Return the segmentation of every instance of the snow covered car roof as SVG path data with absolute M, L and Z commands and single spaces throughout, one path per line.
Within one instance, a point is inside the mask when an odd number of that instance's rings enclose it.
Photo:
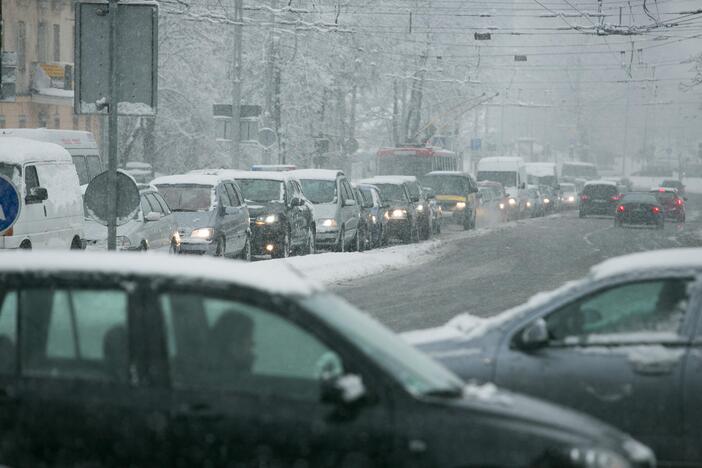
M 418 181 L 416 176 L 406 175 L 384 175 L 382 176 L 376 176 L 372 178 L 379 181 L 381 181 L 387 179 L 395 180 L 394 179 L 400 180 L 406 182 L 414 182 Z
M 571 166 L 590 167 L 595 167 L 595 164 L 591 163 L 575 161 L 566 161 L 568 162 L 563 162 L 563 166 Z
M 0 130 L 0 137 L 12 137 L 23 138 L 57 144 L 65 148 L 75 148 L 96 147 L 96 142 L 92 133 L 87 131 L 50 129 L 42 128 L 9 128 Z
M 341 175 L 343 176 L 344 172 L 340 170 L 318 169 L 297 169 L 299 170 L 289 171 L 286 173 L 299 179 L 308 180 L 336 180 L 337 177 Z
M 11 137 L 0 137 L 0 161 L 7 164 L 14 164 L 21 165 L 28 162 L 49 161 L 56 161 L 69 163 L 73 163 L 71 156 L 63 147 L 57 144 L 23 138 Z
M 676 193 L 678 192 L 677 188 L 673 187 L 653 187 L 649 190 L 652 192 L 659 192 Z
M 615 182 L 610 180 L 593 180 L 585 183 L 584 186 L 599 185 L 606 185 L 616 187 L 619 185 Z
M 432 171 L 426 174 L 427 175 L 436 175 L 455 176 L 468 176 L 470 175 L 466 172 L 456 171 Z
M 600 280 L 609 277 L 626 274 L 635 274 L 639 272 L 645 273 L 650 272 L 658 272 L 662 270 L 682 269 L 702 269 L 702 248 L 688 248 L 684 249 L 675 249 L 659 250 L 637 253 L 614 258 L 605 261 L 592 267 L 590 271 L 590 276 L 594 279 Z
M 556 166 L 554 163 L 542 162 L 535 162 L 531 163 L 526 163 L 526 168 L 527 174 L 534 176 L 540 177 L 549 176 L 555 176 L 556 172 Z
M 230 169 L 204 169 L 202 170 L 189 171 L 189 174 L 211 175 L 215 175 L 229 179 L 237 180 L 242 179 L 255 179 L 284 181 L 296 178 L 290 175 L 290 171 L 250 171 Z
M 371 185 L 384 184 L 391 184 L 400 185 L 408 181 L 399 176 L 377 176 L 375 177 L 366 179 L 362 179 L 359 183 Z
M 266 291 L 275 294 L 308 296 L 323 289 L 314 282 L 304 278 L 287 264 L 281 269 L 281 262 L 267 262 L 249 263 L 228 259 L 224 260 L 215 258 L 171 255 L 154 253 L 149 254 L 121 252 L 61 252 L 57 251 L 29 252 L 16 251 L 1 254 L 3 259 L 0 263 L 0 273 L 90 273 L 170 277 L 176 280 L 211 281 L 234 284 Z
M 178 175 L 162 176 L 151 181 L 150 184 L 155 186 L 162 185 L 179 185 L 181 184 L 196 185 L 216 186 L 223 181 L 230 180 L 230 177 L 208 174 L 180 174 Z

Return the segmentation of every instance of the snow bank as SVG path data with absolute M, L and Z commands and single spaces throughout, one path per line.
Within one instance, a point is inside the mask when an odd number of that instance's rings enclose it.
M 436 240 L 417 244 L 393 246 L 365 252 L 335 253 L 326 253 L 273 260 L 267 263 L 277 264 L 284 263 L 290 266 L 307 277 L 325 284 L 332 284 L 400 268 L 418 265 L 435 257 L 434 253 L 439 249 L 441 242 Z

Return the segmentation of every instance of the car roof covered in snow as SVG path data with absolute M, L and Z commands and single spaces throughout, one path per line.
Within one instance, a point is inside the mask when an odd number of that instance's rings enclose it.
M 291 175 L 299 179 L 304 180 L 335 180 L 340 175 L 344 176 L 344 172 L 341 170 L 317 169 L 297 169 L 299 170 L 288 171 L 287 174 Z
M 434 175 L 441 176 L 455 176 L 468 177 L 470 174 L 466 172 L 456 171 L 432 171 L 426 174 L 428 177 L 429 175 L 434 176 Z
M 650 189 L 651 192 L 676 193 L 678 192 L 677 188 L 673 187 L 659 187 L 655 186 Z
M 381 176 L 374 176 L 373 179 L 379 181 L 379 182 L 387 179 L 390 180 L 400 180 L 406 182 L 417 182 L 417 178 L 416 176 L 406 175 L 383 175 Z
M 56 161 L 68 163 L 73 163 L 71 156 L 63 147 L 57 144 L 23 138 L 11 137 L 0 137 L 0 162 L 21 165 L 29 162 L 50 161 Z
M 57 251 L 29 252 L 18 251 L 3 253 L 3 260 L 0 264 L 0 273 L 91 273 L 123 275 L 160 276 L 182 281 L 211 281 L 234 284 L 266 291 L 275 294 L 308 296 L 323 289 L 315 282 L 304 278 L 287 264 L 268 262 L 247 263 L 235 260 L 204 257 L 181 256 L 155 253 L 145 254 L 134 254 L 126 252 L 61 252 Z
M 403 184 L 408 181 L 398 176 L 377 176 L 372 178 L 362 179 L 359 183 L 371 185 L 386 184 L 390 184 L 399 185 Z
M 86 131 L 39 128 L 8 128 L 0 130 L 0 137 L 12 137 L 23 138 L 57 144 L 66 148 L 97 148 L 96 142 L 93 133 Z
M 702 269 L 702 248 L 686 248 L 684 249 L 677 249 L 657 250 L 632 254 L 610 259 L 592 267 L 589 274 L 595 279 L 603 279 L 617 275 L 658 272 L 668 270 L 675 270 Z
M 150 184 L 157 186 L 162 185 L 194 185 L 217 186 L 221 181 L 231 180 L 231 178 L 225 176 L 210 174 L 177 174 L 179 175 L 162 176 L 151 181 Z
M 295 179 L 295 177 L 291 176 L 289 171 L 249 171 L 230 169 L 205 169 L 203 170 L 191 171 L 190 174 L 216 175 L 227 178 L 237 180 L 259 179 L 264 180 L 287 181 L 285 180 Z
M 593 180 L 585 183 L 584 186 L 599 185 L 605 185 L 617 187 L 619 185 L 615 182 L 610 180 Z
M 595 164 L 586 162 L 576 161 L 565 161 L 567 162 L 563 162 L 563 166 L 569 166 L 588 167 L 595 167 Z

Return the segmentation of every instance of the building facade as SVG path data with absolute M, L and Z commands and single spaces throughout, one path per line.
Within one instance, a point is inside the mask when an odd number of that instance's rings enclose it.
M 16 69 L 15 102 L 0 102 L 0 128 L 42 128 L 91 131 L 97 140 L 101 139 L 101 116 L 75 115 L 73 102 L 74 74 L 74 41 L 75 35 L 74 0 L 0 0 L 2 4 L 2 16 L 3 28 L 2 51 L 15 53 L 17 58 Z

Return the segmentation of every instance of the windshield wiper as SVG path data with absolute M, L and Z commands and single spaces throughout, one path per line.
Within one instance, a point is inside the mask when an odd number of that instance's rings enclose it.
M 177 208 L 179 209 L 171 209 L 172 212 L 195 212 L 199 210 L 189 209 Z
M 421 395 L 426 396 L 444 398 L 457 398 L 461 397 L 463 393 L 461 388 L 455 387 L 450 387 L 448 388 L 439 388 L 426 391 Z

